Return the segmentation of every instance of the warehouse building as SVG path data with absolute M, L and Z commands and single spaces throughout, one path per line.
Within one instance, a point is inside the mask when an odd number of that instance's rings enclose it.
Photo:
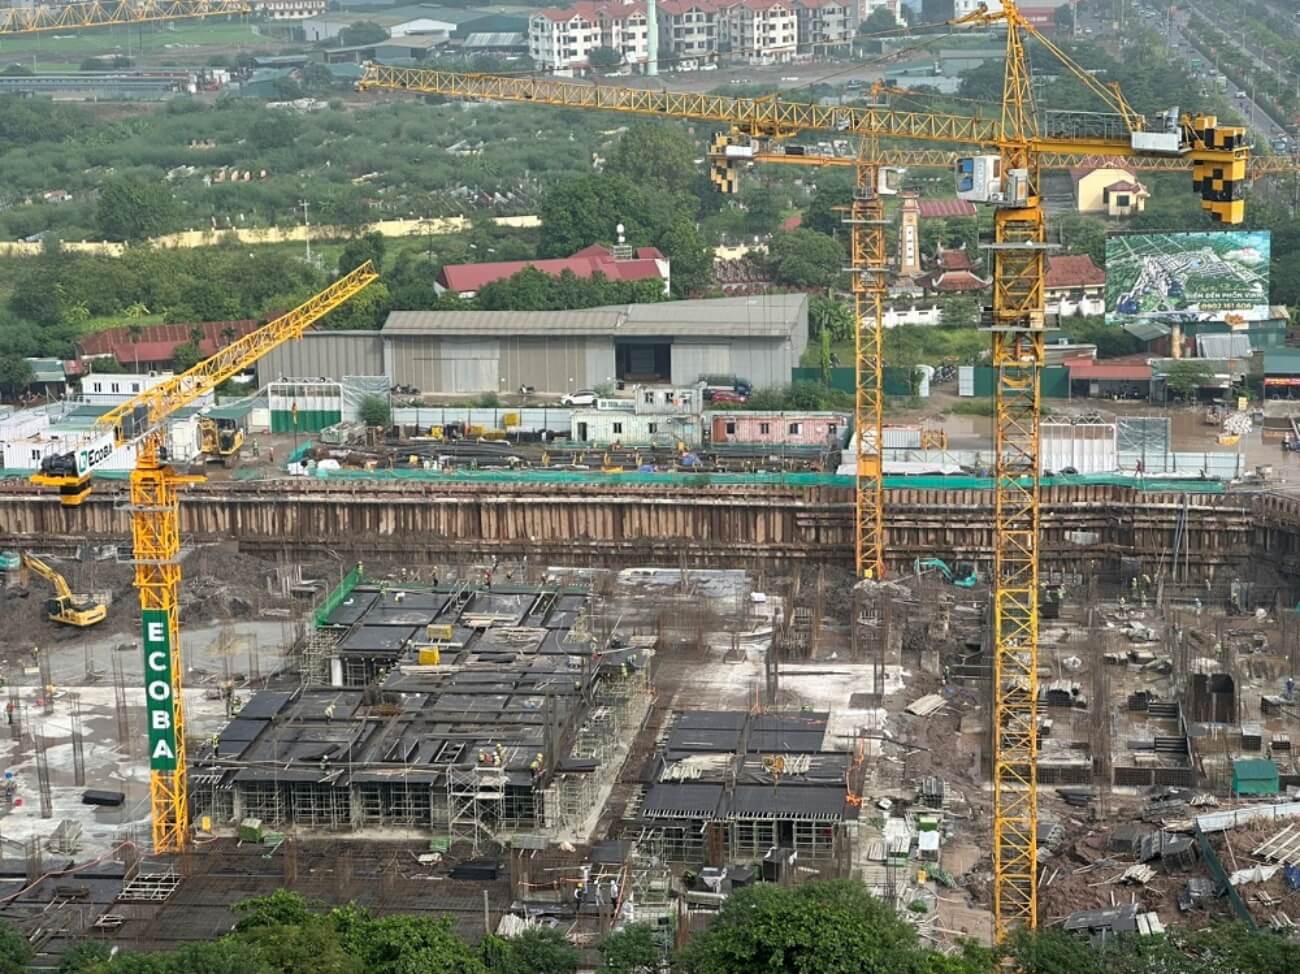
M 395 385 L 412 386 L 424 392 L 463 394 L 509 391 L 528 385 L 540 393 L 561 393 L 619 382 L 693 384 L 704 374 L 743 374 L 758 387 L 785 385 L 806 346 L 808 333 L 808 298 L 802 293 L 600 307 L 578 311 L 411 311 L 390 313 L 382 330 L 384 369 Z M 314 369 L 295 369 L 293 374 L 313 374 Z
M 424 393 L 477 395 L 488 392 L 511 392 L 526 384 L 542 396 L 623 383 L 694 385 L 703 374 L 742 374 L 758 388 L 786 385 L 808 341 L 808 299 L 803 293 L 611 306 L 574 311 L 401 311 L 390 313 L 382 331 L 313 331 L 268 353 L 257 365 L 259 385 L 284 378 L 311 377 L 338 379 L 348 375 L 386 375 L 392 385 L 416 388 Z

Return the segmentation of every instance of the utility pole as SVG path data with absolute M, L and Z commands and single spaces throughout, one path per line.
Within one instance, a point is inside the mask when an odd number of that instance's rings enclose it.
M 305 261 L 309 266 L 312 265 L 312 256 L 310 244 L 310 225 L 308 212 L 309 204 L 305 199 L 300 201 L 304 216 L 305 238 L 306 251 L 305 256 Z

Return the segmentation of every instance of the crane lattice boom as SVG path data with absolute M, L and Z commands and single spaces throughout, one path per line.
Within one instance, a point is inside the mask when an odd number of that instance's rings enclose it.
M 27 7 L 10 7 L 0 11 L 0 37 L 5 36 L 121 25 L 251 13 L 253 6 L 246 0 L 120 0 L 105 3 L 98 0 L 56 5 L 43 4 Z

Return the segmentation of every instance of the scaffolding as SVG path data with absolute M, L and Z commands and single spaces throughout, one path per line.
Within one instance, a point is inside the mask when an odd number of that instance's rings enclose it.
M 498 763 L 465 769 L 450 768 L 446 777 L 448 833 L 453 840 L 464 839 L 470 841 L 475 852 L 479 849 L 481 838 L 491 836 L 491 825 L 499 820 L 505 802 L 507 779 L 503 764 Z
M 301 682 L 304 687 L 319 687 L 331 685 L 331 660 L 336 654 L 341 631 L 333 628 L 314 627 L 309 630 L 304 645 L 302 661 L 300 669 Z

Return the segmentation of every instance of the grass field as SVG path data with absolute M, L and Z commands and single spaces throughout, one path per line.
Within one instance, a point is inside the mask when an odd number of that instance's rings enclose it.
M 283 44 L 282 40 L 257 34 L 256 25 L 223 19 L 207 21 L 182 21 L 88 29 L 65 33 L 38 34 L 10 37 L 0 40 L 0 62 L 30 63 L 33 54 L 41 68 L 47 67 L 43 62 L 65 63 L 72 58 L 114 53 L 140 56 L 142 45 L 145 57 L 154 59 L 170 54 L 180 55 L 208 49 L 225 51 L 276 47 Z

